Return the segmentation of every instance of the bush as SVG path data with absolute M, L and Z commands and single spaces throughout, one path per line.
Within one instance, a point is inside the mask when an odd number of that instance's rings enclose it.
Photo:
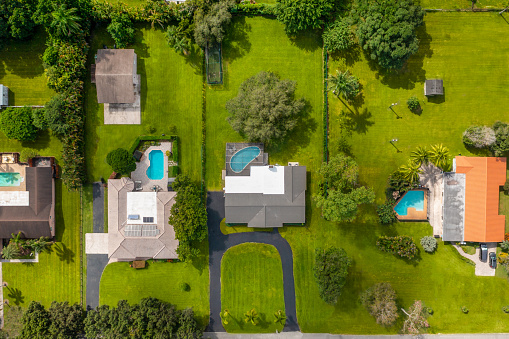
M 32 121 L 35 127 L 39 129 L 40 130 L 44 130 L 48 128 L 48 125 L 45 116 L 45 109 L 34 109 L 32 112 Z
M 496 156 L 502 156 L 509 151 L 509 125 L 503 122 L 497 121 L 492 127 L 495 133 L 496 142 L 490 146 L 495 155 Z
M 156 128 L 155 127 L 151 125 L 147 125 L 145 128 L 146 133 L 148 134 L 152 134 L 156 132 Z
M 0 128 L 6 136 L 7 138 L 22 141 L 34 141 L 36 138 L 39 130 L 34 126 L 32 118 L 32 110 L 30 107 L 16 108 L 10 107 L 5 109 L 4 109 L 0 115 Z
M 501 249 L 505 252 L 509 252 L 509 241 L 505 240 L 500 244 Z
M 465 306 L 463 306 L 462 305 L 461 310 L 464 314 L 468 314 L 469 313 L 469 309 Z
M 431 253 L 435 251 L 437 247 L 437 240 L 432 236 L 426 236 L 422 238 L 421 238 L 420 242 L 423 248 L 426 252 Z
M 509 233 L 505 233 L 504 236 L 504 240 L 505 240 L 509 241 Z
M 59 94 L 52 97 L 50 101 L 45 105 L 44 116 L 44 121 L 47 127 L 57 135 L 64 135 L 69 128 L 69 125 L 65 122 L 66 104 L 66 94 Z
M 395 254 L 403 258 L 412 259 L 417 255 L 417 248 L 411 237 L 407 236 L 396 236 L 394 237 L 382 236 L 377 239 L 376 245 L 379 250 Z
M 498 254 L 497 260 L 500 264 L 505 265 L 509 262 L 509 254 L 505 252 L 502 252 Z
M 28 148 L 23 148 L 21 152 L 20 153 L 20 159 L 21 161 L 26 163 L 30 159 L 37 156 L 38 154 L 38 152 L 36 150 Z
M 134 28 L 132 23 L 127 14 L 116 14 L 112 16 L 112 22 L 107 26 L 107 30 L 115 42 L 117 48 L 125 48 L 134 41 Z
M 504 313 L 509 313 L 509 305 L 505 306 L 503 306 L 502 309 Z
M 318 248 L 315 251 L 314 275 L 319 288 L 320 297 L 328 304 L 336 304 L 341 293 L 341 289 L 345 284 L 348 273 L 348 269 L 351 264 L 351 260 L 347 255 L 344 249 L 331 247 L 325 250 Z
M 420 104 L 418 98 L 414 96 L 411 96 L 407 101 L 408 108 L 413 112 L 415 112 L 419 110 L 420 108 Z
M 375 317 L 378 324 L 385 326 L 392 326 L 398 317 L 399 317 L 398 310 L 396 303 L 397 296 L 395 291 L 389 283 L 379 283 L 371 287 L 361 294 L 360 300 L 362 304 L 368 311 L 371 315 Z
M 354 34 L 351 29 L 350 25 L 344 20 L 338 19 L 331 25 L 325 30 L 322 36 L 323 38 L 324 46 L 326 46 L 328 51 L 332 53 L 338 51 L 345 50 L 353 46 L 354 42 Z
M 384 203 L 386 204 L 380 205 L 379 205 L 377 209 L 377 213 L 379 217 L 379 222 L 382 224 L 390 224 L 397 221 L 396 213 L 394 211 L 393 207 L 393 203 L 389 202 Z
M 126 150 L 122 148 L 119 148 L 107 154 L 107 163 L 112 167 L 113 171 L 122 174 L 128 174 L 132 172 L 136 169 L 136 162 L 134 157 Z
M 180 285 L 180 287 L 181 291 L 186 292 L 190 291 L 190 285 L 184 282 L 183 281 Z
M 481 148 L 488 147 L 492 145 L 496 142 L 496 138 L 495 133 L 493 129 L 487 126 L 471 126 L 464 131 L 463 136 L 463 142 L 466 146 L 470 147 Z

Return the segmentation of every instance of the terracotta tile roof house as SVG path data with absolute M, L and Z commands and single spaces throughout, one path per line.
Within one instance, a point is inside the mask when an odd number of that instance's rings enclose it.
M 500 242 L 504 240 L 505 226 L 505 215 L 499 215 L 499 196 L 500 186 L 504 186 L 506 179 L 506 158 L 494 157 L 473 157 L 457 156 L 454 160 L 453 171 L 455 176 L 448 179 L 444 175 L 444 232 L 443 237 L 444 241 L 494 242 Z M 452 200 L 448 198 L 452 191 L 450 187 L 454 187 L 454 192 L 458 192 Z M 454 233 L 450 224 L 455 222 Z

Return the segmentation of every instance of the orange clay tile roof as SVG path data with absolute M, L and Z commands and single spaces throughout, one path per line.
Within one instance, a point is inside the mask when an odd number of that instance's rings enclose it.
M 466 173 L 465 204 L 464 235 L 464 241 L 481 242 L 502 242 L 504 239 L 505 225 L 505 215 L 498 215 L 499 207 L 499 188 L 504 185 L 506 178 L 506 158 L 494 157 L 472 157 L 458 156 L 455 158 L 456 164 L 456 173 Z

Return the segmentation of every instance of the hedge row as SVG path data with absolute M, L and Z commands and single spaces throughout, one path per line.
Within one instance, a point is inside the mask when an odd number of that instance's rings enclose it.
M 324 98 L 323 114 L 323 160 L 324 162 L 328 162 L 328 120 L 329 122 L 328 115 L 328 92 L 327 88 L 328 82 L 327 84 L 328 72 L 328 54 L 326 46 L 324 46 L 323 53 L 323 69 L 324 83 L 323 94 Z
M 276 5 L 272 4 L 259 3 L 255 4 L 247 3 L 241 3 L 232 8 L 231 12 L 234 14 L 255 15 L 260 15 L 275 16 L 277 15 L 276 10 Z
M 174 21 L 179 21 L 183 18 L 192 15 L 192 10 L 191 5 L 182 4 L 177 6 L 168 2 L 162 1 L 146 1 L 143 5 L 137 6 L 129 6 L 123 3 L 117 3 L 115 4 L 94 0 L 92 14 L 95 21 L 100 22 L 109 22 L 113 16 L 117 16 L 121 14 L 127 14 L 130 20 L 137 22 L 144 22 L 153 24 L 166 25 Z
M 133 143 L 129 151 L 130 154 L 133 154 L 136 149 L 141 141 L 151 141 L 168 140 L 173 142 L 173 148 L 176 149 L 172 152 L 175 154 L 175 151 L 178 149 L 177 144 L 178 137 L 174 135 L 170 136 L 138 136 Z

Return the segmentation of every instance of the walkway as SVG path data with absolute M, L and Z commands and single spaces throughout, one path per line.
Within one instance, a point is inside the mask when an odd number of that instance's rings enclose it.
M 476 248 L 476 253 L 472 255 L 466 253 L 462 250 L 460 246 L 453 244 L 453 245 L 457 250 L 459 254 L 466 258 L 467 258 L 475 263 L 475 276 L 495 276 L 495 269 L 492 269 L 489 265 L 489 260 L 483 262 L 479 260 L 479 252 L 480 250 L 478 245 Z M 497 247 L 497 243 L 486 243 L 488 248 L 488 255 L 491 251 L 496 253 Z
M 220 317 L 221 307 L 221 259 L 227 249 L 236 245 L 249 242 L 262 243 L 272 245 L 278 250 L 282 261 L 284 294 L 286 321 L 283 331 L 299 331 L 296 312 L 295 289 L 293 271 L 293 257 L 291 248 L 287 241 L 280 235 L 276 229 L 272 232 L 250 232 L 225 235 L 220 231 L 220 223 L 224 216 L 224 196 L 223 192 L 209 192 L 207 199 L 208 225 L 209 237 L 209 263 L 210 285 L 210 321 L 206 331 L 213 332 L 224 332 Z
M 100 279 L 103 271 L 108 262 L 108 254 L 87 254 L 87 264 L 86 301 L 87 309 L 94 308 L 99 305 L 99 291 Z M 101 182 L 95 182 L 93 185 L 93 233 L 104 233 L 104 188 Z

